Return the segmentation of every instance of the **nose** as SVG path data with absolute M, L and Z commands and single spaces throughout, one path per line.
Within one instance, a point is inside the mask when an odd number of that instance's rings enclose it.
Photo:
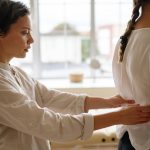
M 30 44 L 34 42 L 34 40 L 31 34 L 29 34 L 28 40 L 28 44 L 29 42 Z

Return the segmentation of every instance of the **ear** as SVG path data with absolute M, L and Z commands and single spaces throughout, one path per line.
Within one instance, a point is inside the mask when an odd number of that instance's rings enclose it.
M 3 33 L 2 35 L 0 32 L 0 39 L 4 38 L 5 37 Z
M 3 35 L 4 37 L 4 34 L 1 28 L 0 29 L 0 39 Z
M 0 38 L 4 38 L 5 34 L 1 31 L 1 28 L 0 30 Z
M 0 29 L 0 39 L 3 35 L 1 28 Z

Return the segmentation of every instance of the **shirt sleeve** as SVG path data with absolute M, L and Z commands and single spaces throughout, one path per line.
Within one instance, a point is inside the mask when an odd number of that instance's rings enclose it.
M 47 107 L 52 110 L 56 112 L 65 113 L 75 114 L 84 113 L 84 104 L 86 95 L 84 94 L 73 94 L 52 89 L 49 89 L 42 84 L 37 81 L 36 80 L 36 84 L 37 92 L 40 93 L 40 94 L 42 101 L 44 107 Z
M 94 123 L 93 116 L 89 114 L 80 114 L 76 115 L 64 114 L 56 113 L 48 108 L 46 107 L 40 107 L 37 103 L 37 102 L 31 99 L 30 99 L 25 95 L 16 91 L 13 87 L 9 82 L 0 80 L 0 124 L 14 129 L 24 133 L 44 139 L 48 139 L 52 141 L 68 141 L 78 139 L 78 138 L 85 139 L 89 138 L 92 135 Z

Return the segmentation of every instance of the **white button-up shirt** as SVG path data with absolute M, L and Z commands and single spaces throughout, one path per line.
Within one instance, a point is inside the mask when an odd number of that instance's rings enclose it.
M 94 126 L 93 116 L 84 112 L 84 104 L 85 96 L 66 93 L 54 90 L 47 89 L 44 85 L 33 79 L 20 69 L 16 67 L 6 64 L 0 63 L 0 150 L 50 150 L 50 141 L 64 142 L 74 140 L 79 138 L 84 139 L 89 138 L 92 134 Z

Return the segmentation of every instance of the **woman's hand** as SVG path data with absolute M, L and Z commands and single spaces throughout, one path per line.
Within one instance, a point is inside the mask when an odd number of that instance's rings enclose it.
M 87 111 L 91 109 L 96 109 L 109 108 L 113 108 L 120 107 L 120 106 L 133 104 L 136 102 L 133 100 L 126 100 L 121 97 L 122 96 L 117 95 L 115 96 L 107 99 L 103 98 L 95 97 L 91 97 L 87 96 L 85 100 L 85 112 L 89 112 Z
M 124 107 L 123 109 L 113 112 L 111 112 L 106 114 L 96 115 L 94 117 L 94 130 L 100 129 L 103 128 L 114 125 L 122 124 L 127 125 L 132 125 L 145 123 L 150 121 L 150 105 L 148 106 L 139 106 L 137 103 L 136 105 Z
M 149 121 L 150 121 L 150 105 L 144 106 L 140 106 L 137 104 L 138 105 L 128 107 L 124 107 L 121 111 L 120 109 L 120 122 L 121 124 L 130 125 L 145 123 Z
M 120 106 L 133 104 L 136 102 L 133 100 L 127 100 L 126 98 L 126 100 L 121 97 L 120 95 L 115 95 L 117 96 L 112 97 L 107 100 L 106 101 L 107 105 L 108 103 L 109 108 L 113 108 L 120 107 Z

